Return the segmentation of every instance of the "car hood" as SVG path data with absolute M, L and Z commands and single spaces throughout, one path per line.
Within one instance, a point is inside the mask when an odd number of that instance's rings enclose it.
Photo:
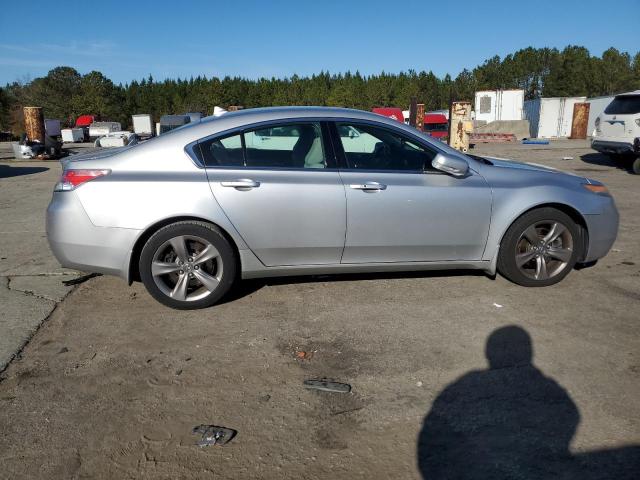
M 513 160 L 495 157 L 483 156 L 483 158 L 490 162 L 494 167 L 515 169 L 520 170 L 530 171 L 551 173 L 573 177 L 584 178 L 584 177 L 568 172 L 563 171 L 550 167 L 542 165 L 531 163 L 520 162 Z
M 481 157 L 489 161 L 493 166 L 505 168 L 510 168 L 528 170 L 548 172 L 563 173 L 556 169 L 537 164 L 520 162 L 508 159 L 496 157 L 485 156 Z

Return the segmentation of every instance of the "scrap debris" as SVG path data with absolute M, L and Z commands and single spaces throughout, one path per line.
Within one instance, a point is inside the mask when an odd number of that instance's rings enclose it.
M 237 435 L 237 431 L 229 428 L 212 425 L 206 425 L 202 424 L 193 428 L 192 433 L 201 437 L 195 444 L 201 447 L 217 445 L 221 446 L 226 444 L 230 441 Z
M 308 389 L 313 389 L 330 392 L 343 393 L 349 393 L 351 390 L 351 385 L 343 383 L 335 382 L 322 379 L 323 380 L 304 380 L 303 385 Z
M 62 281 L 63 285 L 66 286 L 71 286 L 83 283 L 90 279 L 102 275 L 99 273 L 89 273 L 91 274 L 84 275 L 70 280 Z
M 297 358 L 301 360 L 310 360 L 313 356 L 315 352 L 316 351 L 305 351 L 299 350 L 295 352 L 296 359 Z

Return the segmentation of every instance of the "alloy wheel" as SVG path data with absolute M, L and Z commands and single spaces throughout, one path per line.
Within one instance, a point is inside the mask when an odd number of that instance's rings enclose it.
M 193 301 L 200 300 L 212 294 L 219 286 L 223 273 L 223 263 L 219 252 L 210 242 L 198 236 L 186 235 L 181 235 L 172 238 L 163 243 L 154 253 L 151 268 L 151 274 L 156 285 L 166 296 L 179 301 Z
M 571 260 L 574 249 L 573 237 L 568 227 L 556 220 L 537 221 L 525 229 L 516 243 L 516 250 L 515 255 L 516 265 L 520 272 L 529 278 L 536 280 L 545 280 L 555 277 L 565 269 Z

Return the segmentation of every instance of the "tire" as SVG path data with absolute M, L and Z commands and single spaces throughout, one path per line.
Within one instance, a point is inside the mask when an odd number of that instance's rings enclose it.
M 619 167 L 623 167 L 627 165 L 627 163 L 630 159 L 629 155 L 619 154 L 610 153 L 606 155 L 615 165 Z
M 238 263 L 234 250 L 229 242 L 218 228 L 205 222 L 193 221 L 182 221 L 165 226 L 151 236 L 143 247 L 139 261 L 140 276 L 148 292 L 158 301 L 171 308 L 184 310 L 205 308 L 213 305 L 227 293 L 233 284 L 237 275 Z
M 517 284 L 529 287 L 541 287 L 548 286 L 558 283 L 571 272 L 581 253 L 581 228 L 566 214 L 554 208 L 545 207 L 529 211 L 517 219 L 509 228 L 504 236 L 499 249 L 497 268 L 504 277 Z
M 631 166 L 631 172 L 637 175 L 640 175 L 640 156 L 639 156 L 637 157 L 636 157 Z

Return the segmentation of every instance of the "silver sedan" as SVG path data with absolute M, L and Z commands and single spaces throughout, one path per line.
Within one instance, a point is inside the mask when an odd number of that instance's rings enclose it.
M 618 215 L 613 198 L 602 183 L 539 166 L 462 154 L 408 126 L 375 114 L 355 110 L 315 107 L 247 109 L 189 125 L 138 145 L 70 158 L 54 191 L 47 215 L 47 234 L 52 251 L 64 267 L 120 276 L 128 282 L 142 281 L 152 296 L 172 308 L 187 309 L 207 307 L 219 300 L 238 279 L 289 275 L 446 269 L 480 269 L 493 276 L 497 272 L 523 286 L 555 285 L 578 264 L 592 263 L 609 252 L 618 232 Z

